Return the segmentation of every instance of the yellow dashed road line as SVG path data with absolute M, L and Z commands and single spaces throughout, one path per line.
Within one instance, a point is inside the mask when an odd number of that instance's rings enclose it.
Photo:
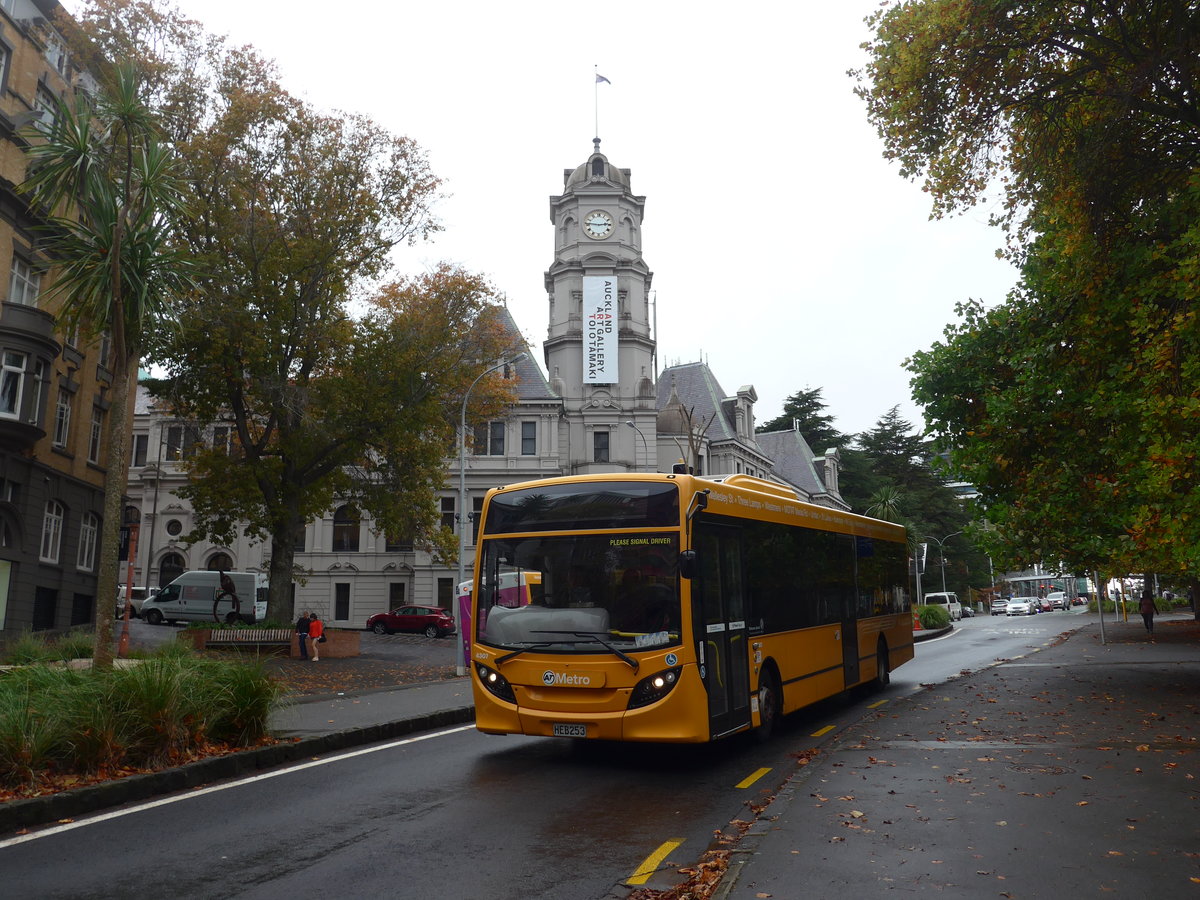
M 667 856 L 683 843 L 683 839 L 673 839 L 665 842 L 648 857 L 643 862 L 626 883 L 630 885 L 643 885 L 658 869 Z

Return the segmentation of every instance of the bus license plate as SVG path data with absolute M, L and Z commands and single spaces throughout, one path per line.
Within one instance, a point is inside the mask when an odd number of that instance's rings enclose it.
M 553 723 L 553 735 L 564 737 L 587 737 L 587 732 L 586 725 L 582 724 L 568 723 Z

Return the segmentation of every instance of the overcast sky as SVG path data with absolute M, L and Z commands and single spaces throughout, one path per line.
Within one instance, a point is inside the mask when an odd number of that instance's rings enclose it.
M 488 276 L 507 301 L 540 361 L 548 319 L 543 275 L 554 259 L 548 198 L 563 191 L 563 170 L 585 162 L 598 128 L 602 150 L 614 165 L 632 170 L 632 190 L 647 199 L 642 252 L 654 275 L 660 365 L 705 359 L 728 394 L 749 383 L 757 389 L 759 422 L 778 415 L 788 394 L 819 386 L 840 431 L 866 431 L 894 404 L 915 425 L 922 424 L 902 362 L 940 338 L 957 301 L 971 297 L 998 304 L 1015 281 L 1014 271 L 994 255 L 1003 237 L 986 226 L 983 208 L 953 221 L 930 222 L 928 197 L 887 163 L 846 71 L 862 62 L 863 20 L 877 1 L 713 3 L 610 0 L 599 3 L 368 0 L 344 5 L 293 0 L 180 0 L 189 15 L 278 61 L 284 86 L 318 107 L 362 112 L 422 145 L 451 196 L 437 210 L 446 229 L 434 243 L 398 255 L 400 270 L 412 274 L 446 259 Z M 595 88 L 595 71 L 612 81 Z

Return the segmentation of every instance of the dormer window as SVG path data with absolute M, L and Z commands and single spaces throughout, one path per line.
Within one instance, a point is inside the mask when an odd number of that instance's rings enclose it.
M 604 159 L 600 157 L 597 157 L 592 160 L 592 175 L 598 177 L 604 177 L 605 173 L 605 163 Z

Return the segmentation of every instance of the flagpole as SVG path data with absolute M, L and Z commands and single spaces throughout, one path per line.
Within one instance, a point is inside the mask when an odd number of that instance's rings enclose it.
M 599 138 L 598 117 L 598 86 L 600 82 L 598 70 L 598 64 L 594 64 L 594 106 L 595 128 L 595 137 Z

